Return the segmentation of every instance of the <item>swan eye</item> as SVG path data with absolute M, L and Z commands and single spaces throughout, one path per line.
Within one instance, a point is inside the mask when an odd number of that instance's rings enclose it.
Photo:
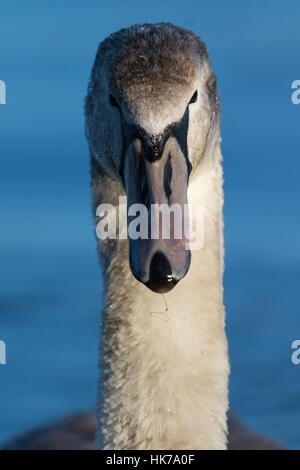
M 110 94 L 109 97 L 110 104 L 114 107 L 120 108 L 118 107 L 120 107 L 118 103 L 114 97 L 114 96 Z
M 198 91 L 196 90 L 191 98 L 189 102 L 189 104 L 195 103 L 197 101 L 198 95 Z

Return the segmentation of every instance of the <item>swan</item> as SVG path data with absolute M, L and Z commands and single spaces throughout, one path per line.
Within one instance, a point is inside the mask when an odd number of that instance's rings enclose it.
M 201 250 L 188 251 L 184 240 L 143 239 L 107 239 L 98 244 L 104 282 L 104 309 L 102 313 L 99 387 L 97 403 L 97 448 L 112 449 L 227 449 L 228 374 L 229 370 L 224 318 L 222 279 L 223 265 L 222 175 L 219 121 L 219 100 L 215 79 L 204 43 L 192 32 L 170 24 L 145 24 L 131 27 L 113 34 L 100 44 L 92 70 L 85 107 L 86 131 L 91 163 L 91 186 L 94 215 L 101 204 L 108 203 L 118 210 L 119 195 L 127 195 L 128 207 L 136 203 L 178 205 L 182 208 L 188 201 L 190 212 L 190 227 L 194 226 L 198 206 L 203 207 L 204 246 Z
M 96 449 L 197 449 L 222 450 L 227 448 L 228 375 L 229 368 L 223 300 L 223 201 L 219 119 L 220 107 L 215 77 L 211 67 L 205 45 L 194 33 L 168 23 L 136 25 L 119 31 L 111 35 L 100 44 L 91 73 L 85 107 L 85 126 L 90 155 L 92 206 L 96 227 L 99 222 L 97 208 L 107 203 L 120 213 L 119 196 L 127 196 L 127 208 L 137 203 L 185 206 L 188 202 L 190 228 L 196 224 L 197 207 L 203 207 L 203 247 L 193 250 L 184 236 L 178 240 L 173 236 L 174 226 L 170 223 L 172 236 L 167 241 L 160 235 L 155 239 L 128 238 L 119 236 L 98 241 L 98 246 L 102 271 L 104 305 L 101 322 L 100 365 L 96 423 L 91 414 L 81 414 L 62 420 L 11 442 L 4 448 L 91 448 L 96 428 Z M 229 448 L 277 448 L 275 444 L 258 439 L 230 418 Z

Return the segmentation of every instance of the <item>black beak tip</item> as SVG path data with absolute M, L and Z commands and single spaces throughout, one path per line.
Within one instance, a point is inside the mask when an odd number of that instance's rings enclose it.
M 161 294 L 169 292 L 176 285 L 178 281 L 174 278 L 170 264 L 168 260 L 165 255 L 161 251 L 157 251 L 152 258 L 150 266 L 150 274 L 148 282 L 145 283 L 146 286 L 153 291 Z
M 156 293 L 163 294 L 167 293 L 172 290 L 175 285 L 176 285 L 178 281 L 173 279 L 169 280 L 162 282 L 154 282 L 151 280 L 150 280 L 146 283 L 145 284 L 149 289 Z
M 171 266 L 167 258 L 163 252 L 157 251 L 153 256 L 151 260 L 149 273 L 148 280 L 147 280 L 145 272 L 137 271 L 134 267 L 131 256 L 130 257 L 130 264 L 131 270 L 134 276 L 138 281 L 142 283 L 151 290 L 156 293 L 162 294 L 170 292 L 176 285 L 185 275 L 189 269 L 190 261 L 190 254 L 189 252 L 188 262 L 183 274 L 179 277 L 175 277 L 172 271 Z

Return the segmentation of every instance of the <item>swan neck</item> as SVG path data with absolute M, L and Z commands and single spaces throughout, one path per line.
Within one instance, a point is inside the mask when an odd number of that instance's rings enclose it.
M 222 281 L 223 267 L 222 176 L 221 167 L 218 162 L 213 168 L 207 168 L 190 182 L 189 199 L 190 204 L 204 203 L 204 244 L 202 249 L 193 252 L 190 269 L 186 277 L 170 292 L 163 296 L 152 292 L 132 277 L 128 265 L 127 240 L 119 242 L 115 248 L 106 273 L 104 298 L 105 306 L 102 317 L 101 350 L 98 408 L 98 447 L 109 449 L 226 449 L 227 382 L 228 372 L 227 345 L 224 329 L 224 317 Z

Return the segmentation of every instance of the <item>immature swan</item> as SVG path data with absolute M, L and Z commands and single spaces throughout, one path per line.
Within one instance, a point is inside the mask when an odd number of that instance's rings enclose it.
M 145 24 L 124 29 L 110 36 L 100 44 L 92 71 L 86 103 L 86 135 L 90 150 L 93 206 L 95 211 L 101 203 L 110 203 L 118 209 L 118 196 L 127 194 L 128 207 L 135 203 L 152 204 L 178 204 L 181 209 L 188 200 L 190 207 L 190 226 L 195 225 L 196 205 L 202 205 L 204 214 L 204 247 L 199 251 L 186 250 L 186 238 L 174 239 L 174 222 L 171 222 L 171 240 L 163 240 L 161 232 L 156 240 L 106 240 L 99 243 L 100 258 L 104 276 L 104 309 L 102 315 L 101 349 L 100 356 L 101 374 L 99 382 L 97 447 L 109 449 L 226 449 L 226 428 L 228 364 L 222 289 L 223 258 L 222 177 L 219 124 L 219 103 L 215 77 L 212 71 L 205 46 L 195 34 L 170 24 Z
M 129 206 L 138 201 L 149 207 L 152 203 L 183 206 L 188 199 L 192 226 L 196 205 L 201 204 L 204 210 L 204 247 L 190 254 L 185 245 L 187 240 L 174 238 L 175 218 L 170 220 L 170 239 L 135 239 L 125 240 L 105 240 L 98 244 L 104 279 L 104 309 L 102 317 L 101 350 L 101 376 L 99 382 L 97 447 L 109 449 L 226 449 L 226 425 L 228 365 L 222 294 L 223 254 L 222 191 L 222 177 L 219 128 L 219 104 L 215 81 L 204 44 L 193 33 L 169 24 L 146 25 L 125 29 L 112 35 L 100 45 L 92 72 L 86 104 L 86 134 L 90 149 L 94 213 L 101 202 L 118 206 L 118 196 L 127 194 Z M 58 421 L 12 440 L 3 447 L 9 449 L 89 449 L 93 447 L 95 422 L 92 414 L 82 413 Z M 256 436 L 229 416 L 229 449 L 281 449 L 280 445 Z

